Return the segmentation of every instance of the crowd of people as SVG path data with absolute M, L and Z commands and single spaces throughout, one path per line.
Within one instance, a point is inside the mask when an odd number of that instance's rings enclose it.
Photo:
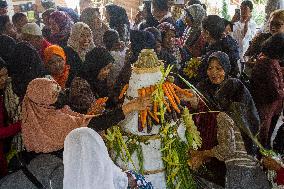
M 283 111 L 284 87 L 283 77 L 284 71 L 284 9 L 276 6 L 265 24 L 269 26 L 269 30 L 258 30 L 252 18 L 253 2 L 246 0 L 241 2 L 239 18 L 236 14 L 230 22 L 217 15 L 208 15 L 204 4 L 197 0 L 190 0 L 184 5 L 182 14 L 174 17 L 169 2 L 165 0 L 153 0 L 152 3 L 146 2 L 137 15 L 133 23 L 129 20 L 125 9 L 118 5 L 108 3 L 105 7 L 105 20 L 102 20 L 100 9 L 87 6 L 79 15 L 71 9 L 57 6 L 49 1 L 43 3 L 45 11 L 42 15 L 44 25 L 43 29 L 36 23 L 29 23 L 26 15 L 22 13 L 15 13 L 11 20 L 8 14 L 6 1 L 0 0 L 0 179 L 0 188 L 63 188 L 67 189 L 84 188 L 118 189 L 135 188 L 147 189 L 153 187 L 142 175 L 130 170 L 124 172 L 112 162 L 101 136 L 109 128 L 117 124 L 132 112 L 142 110 L 151 105 L 151 97 L 136 98 L 125 104 L 118 98 L 122 89 L 130 80 L 132 66 L 137 60 L 140 52 L 144 49 L 153 49 L 166 68 L 173 65 L 171 75 L 176 77 L 174 82 L 181 87 L 187 87 L 177 75 L 189 81 L 203 96 L 197 95 L 190 98 L 178 95 L 187 102 L 191 112 L 209 112 L 193 116 L 202 139 L 202 147 L 197 151 L 191 151 L 189 157 L 194 170 L 200 170 L 203 164 L 207 169 L 200 172 L 200 176 L 215 187 L 231 189 L 236 188 L 264 189 L 273 187 L 271 182 L 284 186 L 284 169 L 281 162 L 261 155 L 254 139 L 258 140 L 263 147 L 284 156 L 284 125 L 275 131 L 277 123 Z M 194 58 L 200 63 L 195 68 L 196 76 L 190 76 L 184 71 Z M 266 173 L 267 169 L 276 171 L 275 179 L 268 181 Z M 97 100 L 108 96 L 106 104 L 99 104 Z M 278 133 L 273 137 L 272 132 Z

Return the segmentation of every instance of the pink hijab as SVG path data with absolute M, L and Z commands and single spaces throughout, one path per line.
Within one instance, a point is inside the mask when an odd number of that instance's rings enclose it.
M 33 151 L 37 153 L 47 153 L 63 149 L 65 137 L 74 129 L 77 128 L 87 126 L 90 120 L 94 116 L 89 116 L 73 112 L 71 110 L 67 105 L 62 109 L 56 109 L 52 106 L 57 100 L 61 88 L 56 82 L 56 81 L 45 78 L 37 78 L 30 82 L 27 88 L 26 94 L 23 101 L 22 108 L 22 132 L 24 144 L 28 151 Z

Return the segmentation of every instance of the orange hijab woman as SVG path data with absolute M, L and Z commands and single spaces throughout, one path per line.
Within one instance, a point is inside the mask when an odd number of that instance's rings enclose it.
M 70 66 L 66 64 L 66 57 L 63 49 L 60 47 L 56 45 L 52 45 L 45 49 L 44 54 L 44 60 L 46 69 L 48 70 L 55 81 L 59 84 L 62 89 L 64 89 L 69 75 Z

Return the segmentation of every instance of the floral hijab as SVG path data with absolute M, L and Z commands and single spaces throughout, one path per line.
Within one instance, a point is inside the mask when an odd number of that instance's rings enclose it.
M 195 4 L 190 6 L 185 9 L 185 16 L 190 18 L 190 19 L 192 22 L 192 27 L 197 28 L 201 28 L 201 24 L 203 19 L 206 15 L 206 11 L 205 10 L 202 6 L 198 4 Z
M 61 41 L 63 41 L 67 38 L 68 38 L 70 34 L 71 28 L 73 25 L 74 24 L 72 20 L 68 14 L 62 11 L 54 11 L 49 17 L 49 19 L 52 19 L 57 23 L 60 30 L 60 32 L 55 34 L 51 34 L 50 41 L 52 43 L 57 44 L 63 46 L 66 44 L 61 44 Z
M 87 53 L 93 49 L 95 47 L 94 42 L 92 36 L 92 32 L 89 26 L 86 24 L 82 22 L 78 22 L 72 27 L 70 36 L 67 43 L 67 46 L 71 47 L 75 52 L 77 52 L 82 61 L 85 61 L 85 57 Z M 84 49 L 80 47 L 79 40 L 77 39 L 80 39 L 83 32 L 89 32 L 91 35 L 91 40 L 88 47 Z
M 194 4 L 185 9 L 185 16 L 190 18 L 191 22 L 192 22 L 192 26 L 187 28 L 185 32 L 183 37 L 184 37 L 186 41 L 186 45 L 190 47 L 191 46 L 197 41 L 201 34 L 201 26 L 203 18 L 206 16 L 206 12 L 204 8 L 200 5 L 196 4 Z

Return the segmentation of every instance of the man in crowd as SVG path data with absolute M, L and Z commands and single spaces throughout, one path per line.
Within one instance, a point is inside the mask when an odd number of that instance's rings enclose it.
M 2 16 L 7 15 L 8 11 L 8 5 L 6 1 L 4 0 L 0 0 L 0 16 Z
M 160 24 L 164 22 L 167 22 L 173 25 L 175 25 L 175 21 L 172 16 L 170 12 L 169 11 L 169 4 L 168 0 L 153 0 L 152 4 L 153 6 L 153 15 L 157 20 Z
M 247 50 L 249 46 L 249 42 L 252 40 L 256 33 L 256 23 L 250 18 L 252 18 L 252 14 L 253 6 L 252 2 L 248 0 L 246 0 L 241 3 L 241 16 L 240 21 L 239 21 L 234 24 L 233 31 L 233 39 L 234 37 L 237 41 L 239 45 L 239 47 L 241 62 L 245 62 L 244 55 Z M 243 69 L 242 67 L 239 68 Z
M 18 12 L 20 13 L 15 13 L 12 17 L 12 22 L 18 33 L 19 34 L 21 33 L 22 27 L 28 23 L 28 19 L 26 15 L 23 13 Z

